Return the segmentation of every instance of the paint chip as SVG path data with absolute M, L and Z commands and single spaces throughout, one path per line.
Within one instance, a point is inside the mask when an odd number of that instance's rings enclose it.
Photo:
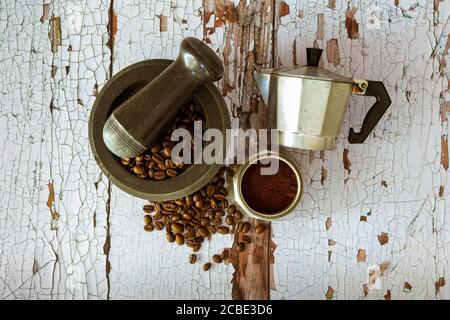
M 387 182 L 384 180 L 381 181 L 381 186 L 387 188 L 388 186 Z
M 327 57 L 328 62 L 333 64 L 334 66 L 338 66 L 340 63 L 339 49 L 338 44 L 338 40 L 333 38 L 334 39 L 330 39 L 327 43 L 326 49 Z
M 336 0 L 329 0 L 328 3 L 327 7 L 331 9 L 335 9 L 336 7 Z
M 332 220 L 331 218 L 327 218 L 325 225 L 326 226 L 326 230 L 329 230 L 331 228 L 332 224 Z
M 333 246 L 337 244 L 337 242 L 331 239 L 328 240 L 328 245 L 331 246 Z
M 444 192 L 445 190 L 443 185 L 441 185 L 439 189 L 439 196 L 441 199 L 444 195 Z
M 43 4 L 43 13 L 40 19 L 40 22 L 43 23 L 44 23 L 44 21 L 48 19 L 49 14 L 49 10 L 50 4 Z
M 326 169 L 322 167 L 321 172 L 321 177 L 320 182 L 321 180 L 321 185 L 323 186 L 325 181 L 327 177 L 327 171 Z
M 348 171 L 348 173 L 349 175 L 351 171 L 350 166 L 351 168 L 351 162 L 348 157 L 349 151 L 349 149 L 345 148 L 344 147 L 343 154 L 343 159 L 344 169 Z
M 380 234 L 382 235 L 378 235 L 378 240 L 382 246 L 383 245 L 384 245 L 388 243 L 389 238 L 387 233 L 383 232 Z
M 323 40 L 324 38 L 324 15 L 323 13 L 319 13 L 318 15 L 317 13 L 317 28 L 316 39 L 319 40 Z
M 404 289 L 408 291 L 410 291 L 412 288 L 411 284 L 410 284 L 407 282 L 405 282 L 404 285 Z
M 288 4 L 286 2 L 282 1 L 280 5 L 279 14 L 280 17 L 282 17 L 286 16 L 290 14 L 290 8 Z
M 355 39 L 359 38 L 359 34 L 358 31 L 359 27 L 355 17 L 356 11 L 357 13 L 357 9 L 358 8 L 354 7 L 352 8 L 347 10 L 346 15 L 345 26 L 346 24 L 347 34 L 349 39 Z
M 445 286 L 445 279 L 442 277 L 440 277 L 438 281 L 435 282 L 435 294 L 438 295 L 440 291 L 440 288 L 444 286 Z
M 359 249 L 358 252 L 356 259 L 357 257 L 357 262 L 366 262 L 366 254 L 364 249 Z
M 329 286 L 327 291 L 325 295 L 326 299 L 329 300 L 333 299 L 335 290 L 331 287 Z
M 387 290 L 387 293 L 384 295 L 384 299 L 387 300 L 391 300 L 391 290 Z
M 448 136 L 442 136 L 441 139 L 441 163 L 445 170 L 447 171 L 449 167 L 449 159 L 448 140 Z
M 53 16 L 50 21 L 50 31 L 49 35 L 51 42 L 51 49 L 52 53 L 56 53 L 58 50 L 58 46 L 62 45 L 61 44 L 61 24 L 60 17 L 57 17 Z

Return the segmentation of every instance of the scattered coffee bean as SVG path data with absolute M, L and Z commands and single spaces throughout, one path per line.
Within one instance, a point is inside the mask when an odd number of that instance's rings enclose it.
M 203 226 L 200 226 L 197 230 L 200 236 L 205 237 L 206 237 L 210 234 L 209 233 L 208 229 Z
M 237 210 L 234 214 L 235 219 L 237 220 L 241 220 L 243 217 L 243 216 L 242 212 L 238 211 Z
M 211 266 L 211 263 L 207 262 L 209 263 L 205 263 L 203 266 L 203 270 L 206 271 L 210 270 Z
M 149 215 L 145 215 L 144 218 L 144 224 L 146 225 L 151 224 L 152 220 L 151 216 Z
M 220 255 L 217 254 L 213 256 L 212 259 L 215 263 L 221 263 L 222 261 L 222 259 Z
M 228 234 L 229 232 L 229 228 L 225 226 L 220 226 L 219 228 L 218 226 L 217 232 L 219 232 L 221 234 Z
M 244 234 L 249 232 L 251 227 L 250 223 L 249 222 L 245 222 L 243 225 L 242 231 Z
M 175 237 L 173 233 L 172 232 L 168 232 L 167 231 L 166 236 L 167 241 L 173 243 L 175 241 Z
M 175 240 L 178 245 L 183 245 L 185 242 L 183 235 L 179 233 L 178 232 L 175 236 Z
M 252 243 L 251 242 L 251 238 L 249 236 L 245 235 L 244 235 L 241 237 L 242 241 L 243 241 L 248 244 Z
M 194 264 L 197 260 L 197 256 L 194 254 L 190 254 L 189 257 L 189 262 L 190 264 Z
M 226 248 L 225 250 L 223 250 L 221 254 L 221 258 L 223 261 L 227 261 L 227 260 L 229 256 L 229 252 Z
M 266 228 L 266 226 L 262 224 L 259 224 L 256 228 L 255 230 L 256 234 L 261 234 L 265 232 Z
M 173 223 L 172 226 L 172 230 L 176 233 L 183 233 L 184 231 L 184 226 L 182 224 L 178 223 Z
M 148 204 L 144 205 L 144 209 L 143 207 L 145 213 L 151 213 L 155 210 L 154 206 L 150 204 Z
M 160 221 L 156 221 L 154 224 L 155 229 L 159 231 L 161 231 L 162 230 L 164 226 L 162 222 Z
M 236 211 L 236 207 L 233 205 L 232 205 L 228 207 L 227 212 L 227 213 L 231 215 L 235 213 Z
M 235 223 L 234 217 L 232 215 L 228 215 L 226 218 L 226 223 L 229 225 L 234 225 Z
M 150 224 L 148 224 L 144 226 L 144 230 L 148 232 L 150 232 L 154 230 L 154 226 Z
M 244 251 L 245 247 L 245 244 L 241 242 L 240 241 L 237 245 L 236 243 L 236 248 L 237 252 L 241 252 Z

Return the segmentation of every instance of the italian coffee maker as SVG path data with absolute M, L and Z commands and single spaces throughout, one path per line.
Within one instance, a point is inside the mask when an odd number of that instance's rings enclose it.
M 353 94 L 376 97 L 376 101 L 366 115 L 359 133 L 351 127 L 348 138 L 350 143 L 363 143 L 375 127 L 391 104 L 391 100 L 383 83 L 381 82 L 347 78 L 319 67 L 322 50 L 315 48 L 307 48 L 307 65 L 288 68 L 270 69 L 261 70 L 255 77 L 263 99 L 269 110 L 269 122 L 273 128 L 280 130 L 280 145 L 296 148 L 314 150 L 328 150 L 336 148 L 336 138 L 340 132 L 344 115 L 351 95 Z

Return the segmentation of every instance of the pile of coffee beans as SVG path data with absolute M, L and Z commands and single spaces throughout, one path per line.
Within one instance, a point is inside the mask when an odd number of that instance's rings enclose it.
M 193 137 L 194 123 L 196 121 L 203 121 L 203 115 L 199 113 L 194 103 L 189 101 L 183 108 L 179 116 L 174 120 L 172 124 L 155 144 L 144 153 L 135 158 L 121 158 L 121 163 L 125 166 L 129 167 L 130 171 L 134 173 L 138 177 L 144 179 L 150 179 L 160 181 L 179 175 L 188 165 L 181 162 L 179 163 L 174 163 L 171 158 L 172 148 L 177 142 L 171 141 L 172 132 L 177 129 L 187 129 L 191 134 L 191 138 Z M 195 148 L 193 144 L 191 148 Z
M 225 181 L 223 177 L 226 168 L 223 167 L 209 183 L 198 191 L 184 198 L 171 201 L 159 202 L 150 202 L 144 206 L 144 229 L 149 232 L 156 231 L 166 231 L 166 238 L 169 242 L 188 246 L 194 253 L 189 256 L 189 263 L 193 264 L 197 262 L 197 257 L 195 253 L 199 251 L 203 242 L 208 238 L 217 233 L 225 235 L 232 234 L 240 238 L 236 247 L 238 252 L 244 251 L 247 244 L 251 243 L 251 239 L 247 234 L 251 228 L 251 223 L 243 221 L 243 215 L 234 205 L 230 205 L 227 199 L 228 192 L 225 187 Z M 227 260 L 229 256 L 229 252 L 226 248 L 221 254 L 217 254 L 212 257 L 213 263 L 220 263 Z M 256 234 L 262 234 L 265 230 L 265 226 L 261 224 L 255 228 Z M 203 270 L 208 271 L 211 267 L 211 261 L 203 265 Z

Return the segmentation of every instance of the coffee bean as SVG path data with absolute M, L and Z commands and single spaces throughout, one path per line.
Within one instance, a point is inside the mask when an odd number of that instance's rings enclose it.
M 221 234 L 228 234 L 229 232 L 229 228 L 225 226 L 220 226 L 219 228 L 218 226 L 217 232 L 219 232 Z
M 157 153 L 161 150 L 161 146 L 160 144 L 156 144 L 149 150 L 153 153 Z
M 184 213 L 186 214 L 183 214 L 183 219 L 186 220 L 192 220 L 192 216 L 188 213 Z
M 236 211 L 236 207 L 233 205 L 232 205 L 228 207 L 227 212 L 229 214 L 234 214 Z
M 199 226 L 197 230 L 200 236 L 205 237 L 207 237 L 209 235 L 209 231 L 203 226 Z
M 199 236 L 200 237 L 196 237 L 194 240 L 195 243 L 203 243 L 204 239 L 203 237 Z
M 203 226 L 206 226 L 210 223 L 210 219 L 205 217 L 205 219 L 204 217 L 201 221 L 201 225 Z
M 162 222 L 160 221 L 156 221 L 154 224 L 155 229 L 159 231 L 161 231 L 162 230 L 164 226 Z
M 256 234 L 261 234 L 265 232 L 266 228 L 266 226 L 262 224 L 259 224 L 256 228 L 255 230 Z
M 176 201 L 175 199 L 175 204 L 179 206 L 184 206 L 186 203 L 184 199 L 177 199 Z
M 144 226 L 144 230 L 148 232 L 150 232 L 154 230 L 154 226 L 150 224 L 148 224 Z
M 249 222 L 245 222 L 243 226 L 242 231 L 244 234 L 249 232 L 251 227 L 250 223 Z
M 227 215 L 226 219 L 226 223 L 229 225 L 234 225 L 235 223 L 234 217 L 231 215 Z
M 166 171 L 168 168 L 163 164 L 158 164 L 158 169 L 162 171 Z
M 244 235 L 241 237 L 242 241 L 246 242 L 248 244 L 252 243 L 251 242 L 251 238 L 249 236 L 245 235 Z
M 168 242 L 173 243 L 175 241 L 175 237 L 173 233 L 171 232 L 167 232 L 166 234 L 166 238 Z
M 145 215 L 144 218 L 144 224 L 146 225 L 151 223 L 152 221 L 152 219 L 150 215 Z
M 165 160 L 163 156 L 159 154 L 156 154 L 152 155 L 152 160 L 156 162 L 159 166 L 160 164 L 164 165 Z
M 167 169 L 166 172 L 167 175 L 171 177 L 175 177 L 179 174 L 178 173 L 175 169 Z
M 154 204 L 155 210 L 155 211 L 160 212 L 162 211 L 162 207 L 160 203 L 156 203 Z
M 185 243 L 183 235 L 179 233 L 178 232 L 175 236 L 175 240 L 178 245 L 183 245 Z
M 134 166 L 133 169 L 134 173 L 138 175 L 142 175 L 145 174 L 145 168 L 142 166 Z
M 173 223 L 172 226 L 172 230 L 176 233 L 183 233 L 184 231 L 184 226 L 182 224 L 178 223 Z
M 227 260 L 229 256 L 229 251 L 225 249 L 226 250 L 223 250 L 221 254 L 221 258 L 223 261 L 227 261 Z
M 205 263 L 203 266 L 203 270 L 206 271 L 210 270 L 211 266 L 211 263 L 207 262 L 209 263 Z
M 212 197 L 212 196 L 216 191 L 216 186 L 212 184 L 210 184 L 207 188 L 207 195 L 208 197 Z
M 190 264 L 194 264 L 197 260 L 197 256 L 194 254 L 190 254 L 189 257 L 189 262 Z
M 193 201 L 196 202 L 202 199 L 202 197 L 200 193 L 195 193 L 193 196 Z
M 242 232 L 243 227 L 243 223 L 240 221 L 239 221 L 236 226 L 236 232 L 238 233 Z
M 241 220 L 243 217 L 243 216 L 242 212 L 238 211 L 237 210 L 234 214 L 235 219 L 237 220 Z
M 158 170 L 154 172 L 154 179 L 157 180 L 164 180 L 166 177 L 166 175 L 165 171 Z
M 166 211 L 174 212 L 177 208 L 176 204 L 172 203 L 167 203 L 163 205 L 163 209 Z
M 143 210 L 145 213 L 151 213 L 155 210 L 153 205 L 149 204 L 145 204 L 147 205 L 144 205 Z
M 207 227 L 207 229 L 211 234 L 215 234 L 217 231 L 217 226 L 216 226 L 211 225 Z
M 225 195 L 224 195 L 220 193 L 217 193 L 213 195 L 213 198 L 217 200 L 221 201 L 225 199 Z
M 161 220 L 163 218 L 163 214 L 160 212 L 157 213 L 153 216 L 154 220 Z
M 199 200 L 195 202 L 195 206 L 198 208 L 201 208 L 203 204 L 202 200 Z
M 198 252 L 200 250 L 201 246 L 201 245 L 202 244 L 198 243 L 194 246 L 193 251 L 194 252 Z
M 154 179 L 154 171 L 155 173 L 154 169 L 150 169 L 149 168 L 148 173 L 149 178 Z
M 192 240 L 186 240 L 185 244 L 186 244 L 187 247 L 191 248 L 191 249 L 195 247 L 195 242 Z
M 172 149 L 172 147 L 170 146 L 166 146 L 161 152 L 162 155 L 168 158 L 171 157 Z
M 241 252 L 245 250 L 245 244 L 241 242 L 240 241 L 237 245 L 236 243 L 236 248 L 237 252 Z
M 170 220 L 169 216 L 165 215 L 167 216 L 163 216 L 163 219 L 162 217 L 161 221 L 164 225 L 168 225 L 170 221 Z
M 193 203 L 193 197 L 191 196 L 186 196 L 185 201 L 187 206 L 191 206 Z
M 220 255 L 216 254 L 217 255 L 213 255 L 212 260 L 216 263 L 221 263 L 222 261 L 222 257 L 221 259 Z

